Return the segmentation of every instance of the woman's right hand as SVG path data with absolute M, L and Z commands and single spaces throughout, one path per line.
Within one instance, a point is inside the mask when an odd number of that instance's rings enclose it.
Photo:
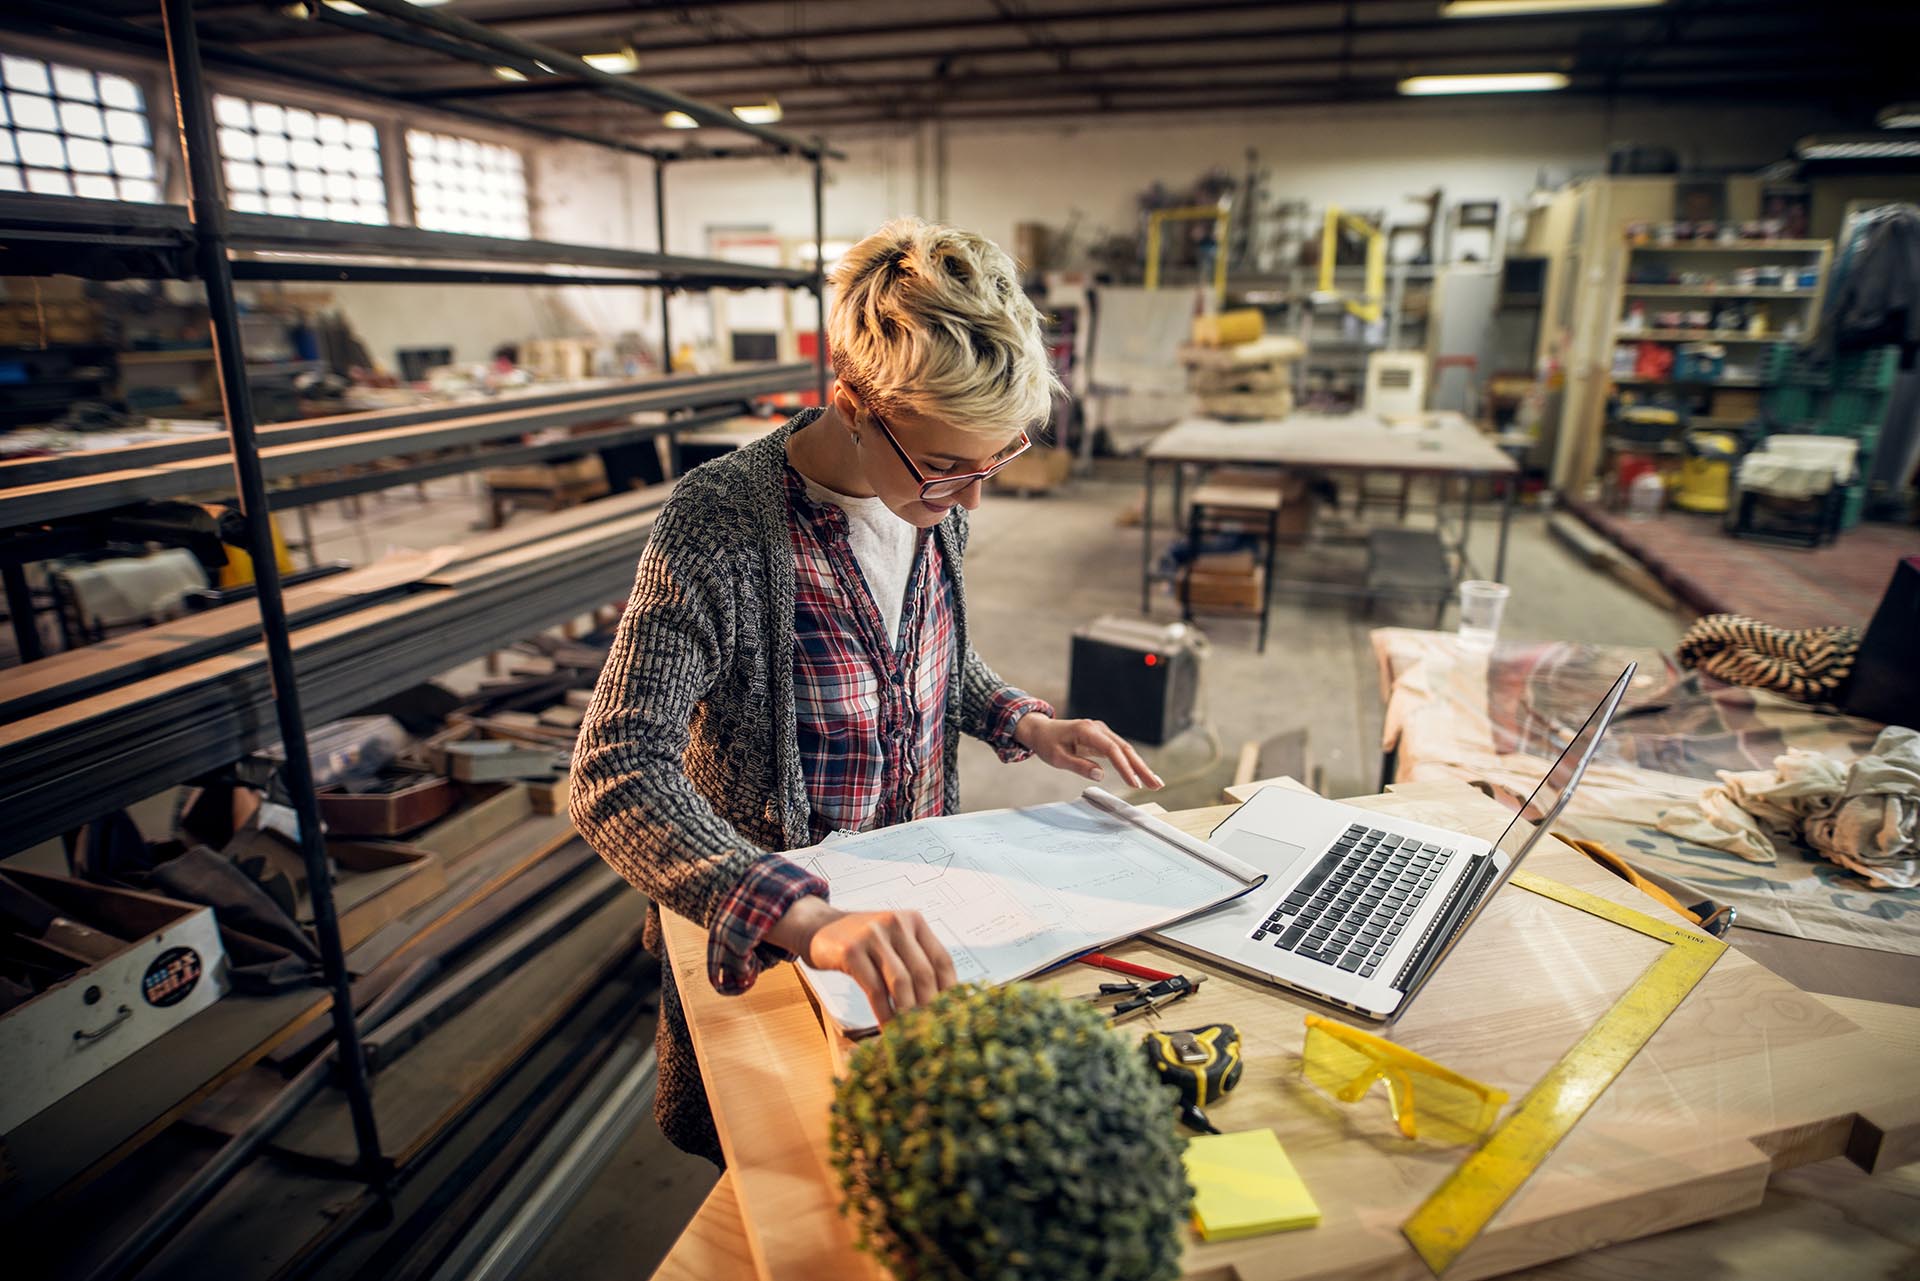
M 841 912 L 820 898 L 809 896 L 796 902 L 766 935 L 769 941 L 797 955 L 816 968 L 844 972 L 854 979 L 867 995 L 879 1022 L 885 1025 L 895 1012 L 920 1006 L 957 981 L 951 956 L 919 912 Z

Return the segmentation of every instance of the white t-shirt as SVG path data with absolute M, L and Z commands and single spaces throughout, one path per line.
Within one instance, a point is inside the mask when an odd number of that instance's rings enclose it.
M 806 491 L 810 498 L 841 508 L 848 518 L 848 543 L 885 624 L 889 643 L 897 648 L 905 595 L 915 559 L 918 530 L 887 508 L 882 499 L 851 497 L 831 490 L 802 475 Z

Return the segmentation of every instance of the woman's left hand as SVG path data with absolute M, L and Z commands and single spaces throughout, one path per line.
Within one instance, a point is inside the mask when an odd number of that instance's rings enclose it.
M 1109 760 L 1128 787 L 1158 790 L 1163 783 L 1128 742 L 1100 721 L 1089 719 L 1057 719 L 1035 711 L 1022 717 L 1015 727 L 1014 739 L 1048 765 L 1081 775 L 1094 782 L 1102 781 L 1105 773 L 1097 758 Z

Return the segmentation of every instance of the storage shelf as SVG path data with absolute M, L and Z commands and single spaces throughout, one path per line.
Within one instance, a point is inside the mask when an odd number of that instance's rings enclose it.
M 1628 244 L 1632 252 L 1685 253 L 1785 253 L 1810 254 L 1822 252 L 1827 248 L 1827 242 L 1822 240 L 1742 240 L 1726 243 L 1715 241 L 1680 241 L 1652 244 Z
M 400 457 L 420 457 L 439 451 L 515 439 L 537 430 L 598 422 L 646 411 L 706 408 L 807 387 L 815 373 L 811 363 L 747 367 L 717 376 L 676 376 L 624 387 L 610 394 L 577 396 L 550 408 L 528 408 L 508 402 L 471 407 L 463 417 L 374 430 L 358 430 L 354 418 L 263 427 L 257 432 L 263 472 L 269 482 Z M 193 442 L 196 454 L 176 461 L 0 488 L 0 528 L 12 528 L 117 508 L 146 500 L 209 492 L 229 492 L 233 468 L 229 453 L 200 454 L 212 441 Z M 406 481 L 383 481 L 360 485 L 352 493 Z
M 1766 385 L 1758 378 L 1718 379 L 1696 378 L 1647 378 L 1635 375 L 1609 375 L 1612 382 L 1619 385 L 1671 386 L 1676 385 L 1758 389 Z
M 251 214 L 233 213 L 228 221 L 235 279 L 309 279 L 459 283 L 612 284 L 682 288 L 814 287 L 813 272 L 643 251 Z M 192 226 L 183 208 L 55 196 L 0 194 L 0 251 L 7 255 L 9 274 L 65 274 L 94 279 L 195 278 Z
M 1717 298 L 1724 297 L 1774 299 L 1809 299 L 1817 296 L 1818 289 L 1745 286 L 1725 286 L 1721 287 L 1694 285 L 1638 284 L 1630 282 L 1623 287 L 1623 292 L 1630 296 L 1693 298 Z
M 1635 332 L 1616 330 L 1616 340 L 1621 341 L 1647 340 L 1654 341 L 1705 341 L 1731 343 L 1772 345 L 1778 343 L 1799 343 L 1803 339 L 1778 334 L 1754 336 L 1741 331 L 1726 331 L 1695 329 L 1647 329 Z

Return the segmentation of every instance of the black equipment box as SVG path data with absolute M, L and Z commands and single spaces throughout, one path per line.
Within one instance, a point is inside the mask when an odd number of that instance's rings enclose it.
M 1200 641 L 1191 628 L 1180 624 L 1157 625 L 1138 620 L 1103 618 L 1078 631 L 1072 639 L 1067 717 L 1101 719 L 1124 738 L 1153 745 L 1163 744 L 1194 724 L 1200 674 Z

